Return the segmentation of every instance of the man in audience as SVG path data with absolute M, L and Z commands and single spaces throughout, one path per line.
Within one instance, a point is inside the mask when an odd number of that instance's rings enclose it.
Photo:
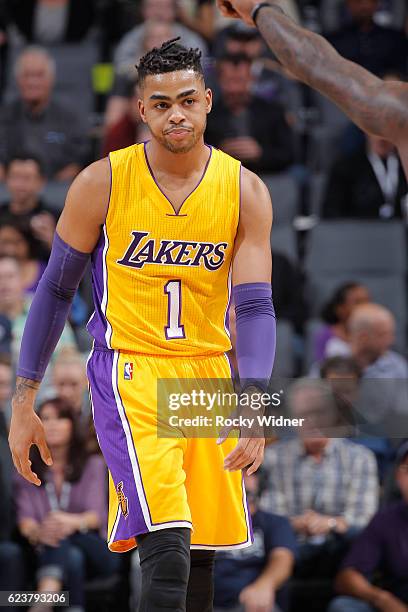
M 61 351 L 53 366 L 52 375 L 52 383 L 58 397 L 67 402 L 74 410 L 79 419 L 79 422 L 87 427 L 89 422 L 90 412 L 87 389 L 86 365 L 83 357 L 78 351 L 66 348 Z
M 16 363 L 19 351 L 23 331 L 29 308 L 29 299 L 25 296 L 22 276 L 20 266 L 18 260 L 8 256 L 0 257 L 0 314 L 4 315 L 11 321 L 12 325 L 13 342 L 12 349 L 12 362 Z M 67 323 L 56 350 L 57 354 L 63 346 L 77 347 L 72 330 Z
M 48 207 L 41 199 L 41 192 L 44 186 L 45 180 L 41 163 L 39 160 L 30 155 L 20 155 L 9 160 L 6 166 L 5 180 L 10 199 L 0 206 L 0 227 L 3 220 L 13 217 L 24 220 L 31 230 L 36 242 L 36 252 L 39 258 L 47 260 L 50 252 L 58 216 L 56 212 Z
M 330 386 L 320 380 L 300 379 L 292 385 L 289 395 L 289 408 L 294 418 L 305 419 L 297 437 L 273 444 L 266 449 L 264 464 L 268 474 L 268 483 L 261 501 L 261 509 L 288 516 L 295 531 L 300 545 L 298 562 L 296 572 L 298 576 L 330 577 L 337 568 L 338 563 L 350 539 L 367 524 L 378 507 L 378 482 L 376 462 L 371 451 L 348 440 L 326 437 L 330 431 L 335 432 L 337 413 Z
M 107 156 L 110 152 L 133 145 L 149 138 L 145 125 L 141 120 L 138 104 L 139 96 L 138 91 L 138 87 L 135 83 L 133 86 L 133 93 L 130 99 L 126 98 L 121 98 L 126 106 L 120 109 L 121 102 L 113 102 L 113 106 L 109 107 L 111 112 L 118 113 L 118 119 L 112 123 L 105 126 L 105 131 L 102 146 L 102 157 Z
M 81 115 L 77 114 L 74 109 L 68 109 L 53 98 L 53 89 L 55 78 L 55 64 L 48 52 L 38 47 L 30 47 L 22 51 L 15 65 L 15 72 L 19 93 L 18 99 L 5 105 L 0 114 L 0 173 L 4 178 L 4 167 L 8 159 L 16 156 L 21 150 L 30 152 L 41 160 L 47 179 L 69 181 L 73 179 L 87 160 L 87 127 Z
M 379 4 L 378 0 L 347 0 L 347 5 L 351 18 L 350 24 L 343 27 L 327 36 L 330 42 L 342 56 L 364 67 L 368 70 L 380 76 L 388 71 L 395 70 L 405 73 L 407 69 L 408 45 L 406 35 L 402 32 L 384 27 L 376 24 L 373 18 Z
M 119 43 L 114 56 L 115 71 L 122 74 L 128 72 L 130 68 L 134 68 L 137 59 L 143 55 L 146 22 L 153 20 L 163 22 L 171 25 L 172 30 L 174 37 L 181 37 L 181 44 L 188 48 L 197 48 L 201 50 L 204 55 L 206 52 L 206 45 L 203 39 L 198 35 L 185 26 L 176 22 L 177 12 L 176 13 L 177 6 L 175 0 L 143 0 L 142 7 L 142 23 L 129 31 Z
M 231 551 L 224 551 L 217 553 L 215 564 L 215 605 L 214 612 L 241 612 L 258 609 L 267 612 L 278 612 L 286 607 L 287 593 L 284 586 L 292 573 L 296 551 L 296 541 L 288 520 L 284 517 L 259 510 L 259 500 L 261 489 L 262 471 L 257 472 L 244 478 L 254 535 L 254 543 L 250 548 Z
M 8 435 L 8 421 L 6 414 L 11 400 L 12 390 L 12 371 L 10 358 L 0 353 L 0 489 L 1 493 L 0 514 L 0 590 L 20 590 L 24 588 L 24 563 L 22 551 L 18 545 L 11 541 L 12 533 L 15 526 L 13 518 L 14 516 L 12 482 L 13 466 L 7 439 Z
M 366 304 L 357 307 L 353 312 L 348 323 L 350 344 L 353 357 L 363 371 L 358 400 L 356 406 L 357 413 L 366 423 L 361 428 L 359 442 L 372 449 L 376 455 L 382 479 L 389 467 L 392 454 L 392 446 L 388 438 L 398 438 L 406 426 L 408 414 L 408 363 L 404 357 L 391 349 L 395 339 L 395 318 L 389 310 L 378 304 Z
M 336 580 L 336 590 L 344 596 L 335 599 L 330 605 L 329 612 L 373 612 L 377 610 L 385 612 L 408 612 L 408 441 L 404 441 L 398 452 L 396 460 L 396 480 L 402 495 L 402 500 L 390 504 L 375 514 L 371 521 L 354 542 L 350 551 L 342 563 L 341 568 Z M 377 573 L 380 587 L 375 585 L 374 578 Z
M 175 23 L 170 23 L 157 19 L 151 19 L 143 23 L 143 37 L 141 43 L 141 48 L 134 52 L 137 54 L 131 58 L 131 62 L 121 64 L 115 67 L 115 75 L 113 88 L 108 100 L 104 120 L 104 126 L 106 131 L 117 126 L 126 115 L 130 115 L 130 124 L 134 121 L 139 124 L 141 123 L 140 114 L 138 109 L 137 100 L 137 73 L 135 66 L 143 55 L 149 51 L 154 47 L 160 47 L 162 43 L 177 36 L 174 31 Z M 132 128 L 132 136 L 133 140 L 130 144 L 141 141 L 136 139 L 136 124 Z M 109 137 L 107 133 L 104 137 Z M 133 113 L 137 111 L 137 115 Z M 103 148 L 105 151 L 106 145 Z M 116 150 L 112 148 L 109 150 Z
M 352 312 L 348 323 L 350 347 L 352 355 L 363 371 L 363 377 L 373 379 L 379 378 L 408 379 L 408 363 L 404 357 L 391 349 L 395 340 L 395 319 L 391 312 L 382 305 L 372 303 L 368 303 L 356 307 Z
M 328 381 L 333 391 L 338 412 L 338 422 L 343 431 L 342 436 L 347 437 L 352 437 L 354 441 L 370 449 L 376 457 L 381 482 L 382 482 L 393 456 L 393 449 L 390 440 L 382 434 L 380 427 L 377 435 L 366 437 L 363 432 L 370 428 L 368 421 L 364 416 L 365 410 L 361 410 L 362 392 L 365 383 L 361 383 L 362 371 L 356 361 L 351 357 L 340 356 L 325 359 L 320 366 L 320 373 L 322 378 Z M 377 383 L 366 380 L 369 386 L 373 386 L 375 394 L 378 389 Z M 372 407 L 376 403 L 370 400 L 368 410 L 372 414 Z
M 387 219 L 405 216 L 404 204 L 408 189 L 406 179 L 395 146 L 391 143 L 381 138 L 367 135 L 365 147 L 354 154 L 340 158 L 333 166 L 331 170 L 323 204 L 322 214 L 323 218 L 348 218 Z
M 218 61 L 218 76 L 221 95 L 214 103 L 212 111 L 208 118 L 206 141 L 243 162 L 247 167 L 255 172 L 273 173 L 286 170 L 293 161 L 293 135 L 285 117 L 283 108 L 276 102 L 266 102 L 251 93 L 252 78 L 251 73 L 251 61 L 246 55 L 226 55 Z

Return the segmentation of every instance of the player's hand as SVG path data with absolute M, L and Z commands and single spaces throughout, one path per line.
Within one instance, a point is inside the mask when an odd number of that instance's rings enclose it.
M 31 469 L 31 462 L 29 458 L 30 447 L 35 444 L 38 448 L 42 459 L 48 466 L 52 465 L 52 460 L 50 451 L 45 440 L 43 424 L 33 408 L 36 389 L 26 386 L 23 379 L 17 379 L 17 387 L 12 404 L 12 415 L 9 436 L 9 444 L 14 464 L 18 472 L 27 480 L 35 485 L 40 486 L 41 482 L 37 475 Z
M 269 580 L 263 580 L 262 578 L 249 585 L 241 591 L 239 598 L 239 602 L 244 606 L 245 612 L 269 612 L 273 609 L 275 601 L 275 592 L 271 585 Z
M 239 440 L 235 448 L 226 456 L 224 463 L 224 469 L 231 471 L 236 471 L 248 467 L 247 471 L 247 475 L 250 475 L 257 471 L 257 470 L 263 462 L 265 442 L 264 438 L 246 438 L 242 437 Z
M 217 0 L 217 5 L 219 9 L 223 16 L 230 18 L 239 18 L 246 22 L 248 25 L 255 26 L 250 16 L 253 9 L 260 0 Z

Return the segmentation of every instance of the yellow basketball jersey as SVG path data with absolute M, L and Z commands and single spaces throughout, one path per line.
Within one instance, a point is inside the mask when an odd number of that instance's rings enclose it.
M 100 239 L 92 255 L 92 270 L 95 311 L 88 325 L 88 329 L 98 344 L 112 349 L 151 355 L 185 356 L 208 355 L 227 351 L 231 347 L 226 322 L 230 290 L 230 270 L 234 244 L 239 218 L 240 194 L 240 163 L 217 149 L 209 147 L 209 160 L 199 183 L 176 214 L 171 203 L 160 189 L 150 168 L 144 144 L 138 144 L 109 154 L 112 176 L 110 201 L 106 219 Z

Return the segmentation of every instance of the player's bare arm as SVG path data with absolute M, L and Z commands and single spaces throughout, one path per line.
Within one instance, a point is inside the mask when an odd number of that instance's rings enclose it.
M 233 287 L 252 287 L 254 283 L 270 284 L 272 270 L 271 257 L 270 236 L 272 221 L 272 206 L 268 190 L 264 183 L 253 173 L 243 168 L 241 180 L 241 204 L 240 219 L 235 243 L 232 272 L 232 279 Z M 262 463 L 265 443 L 264 438 L 253 431 L 251 437 L 241 437 L 235 448 L 225 459 L 225 468 L 229 470 L 238 470 L 248 466 L 248 474 L 255 472 Z
M 91 253 L 97 243 L 108 205 L 110 185 L 110 173 L 108 160 L 104 159 L 93 164 L 84 170 L 77 178 L 72 185 L 67 196 L 65 207 L 57 226 L 57 234 L 67 247 L 71 247 L 84 254 Z M 41 480 L 31 470 L 29 458 L 30 447 L 34 444 L 38 446 L 42 458 L 49 466 L 51 462 L 51 455 L 45 441 L 43 427 L 41 421 L 34 411 L 34 405 L 40 382 L 36 379 L 17 375 L 16 386 L 12 402 L 12 415 L 9 438 L 9 442 L 15 467 L 22 476 L 34 484 L 39 485 Z
M 245 168 L 242 168 L 241 185 L 241 200 L 240 219 L 235 244 L 232 271 L 232 282 L 233 286 L 244 283 L 257 282 L 271 282 L 272 262 L 270 240 L 272 221 L 272 202 L 267 187 L 257 175 Z
M 381 80 L 360 66 L 341 57 L 337 52 L 323 37 L 296 24 L 282 11 L 278 4 L 274 4 L 269 7 L 262 7 L 256 16 L 256 24 L 266 42 L 281 63 L 293 76 L 324 94 L 342 109 L 363 130 L 390 140 L 400 148 L 405 146 L 408 139 L 408 84 Z M 240 17 L 252 26 L 251 12 L 257 4 L 257 0 L 218 0 L 219 9 L 226 15 Z

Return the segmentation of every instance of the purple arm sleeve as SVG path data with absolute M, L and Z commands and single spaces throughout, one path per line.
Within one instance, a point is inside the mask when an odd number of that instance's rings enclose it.
M 276 342 L 276 321 L 272 298 L 271 284 L 258 282 L 237 285 L 233 289 L 233 300 L 235 305 L 236 321 L 236 354 L 242 390 L 250 385 L 254 385 L 264 390 L 267 389 L 274 362 Z
M 17 376 L 27 378 L 32 380 L 41 381 L 53 352 L 57 344 L 65 325 L 73 298 L 90 258 L 90 254 L 77 251 L 66 243 L 55 232 L 52 250 L 47 267 L 40 281 L 30 308 L 23 334 L 17 371 Z

